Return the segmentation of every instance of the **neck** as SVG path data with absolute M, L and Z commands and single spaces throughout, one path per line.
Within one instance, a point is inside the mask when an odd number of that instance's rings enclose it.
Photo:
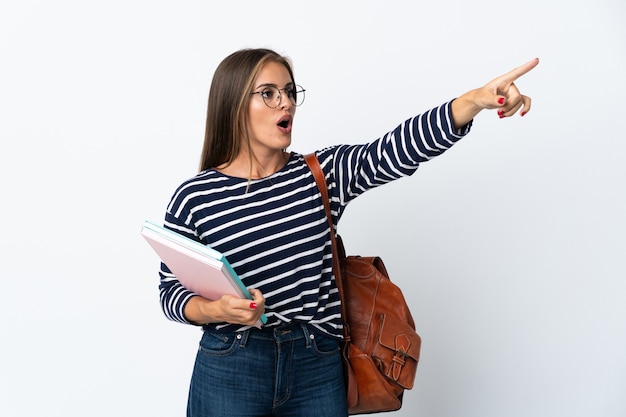
M 216 167 L 217 170 L 227 175 L 241 178 L 256 179 L 261 179 L 272 175 L 284 167 L 289 158 L 289 153 L 281 151 L 282 152 L 276 152 L 270 155 L 254 155 L 250 156 L 247 152 L 242 152 L 228 165 Z

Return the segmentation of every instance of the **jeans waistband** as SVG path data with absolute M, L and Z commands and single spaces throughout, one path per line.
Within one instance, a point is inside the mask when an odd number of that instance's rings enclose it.
M 248 337 L 257 339 L 270 340 L 274 340 L 277 342 L 296 340 L 304 338 L 308 340 L 314 333 L 318 332 L 313 326 L 303 323 L 290 323 L 288 324 L 280 325 L 276 327 L 260 329 L 253 328 L 243 331 L 248 333 Z
M 226 332 L 210 329 L 203 330 L 206 332 L 212 333 L 219 337 L 222 336 L 226 339 L 234 336 L 243 346 L 247 343 L 248 339 L 253 339 L 271 341 L 278 343 L 304 339 L 307 346 L 307 348 L 316 335 L 324 336 L 324 334 L 313 326 L 305 323 L 290 323 L 270 328 L 250 328 L 242 331 L 232 332 Z

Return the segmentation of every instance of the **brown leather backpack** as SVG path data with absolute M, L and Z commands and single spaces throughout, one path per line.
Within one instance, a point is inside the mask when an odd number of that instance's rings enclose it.
M 398 410 L 401 406 L 404 391 L 413 387 L 421 345 L 421 337 L 416 333 L 414 321 L 400 288 L 391 282 L 382 260 L 378 257 L 346 256 L 342 240 L 334 234 L 326 181 L 315 154 L 309 154 L 305 159 L 313 173 L 323 198 L 331 232 L 333 251 L 333 270 L 342 302 L 342 315 L 344 326 L 343 361 L 347 392 L 348 410 L 350 415 Z

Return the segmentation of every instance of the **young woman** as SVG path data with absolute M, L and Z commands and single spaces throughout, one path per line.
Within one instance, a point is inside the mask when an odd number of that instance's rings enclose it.
M 339 300 L 333 276 L 329 230 L 320 193 L 302 155 L 288 150 L 296 108 L 304 100 L 305 90 L 297 84 L 289 60 L 268 49 L 246 49 L 234 53 L 224 59 L 215 72 L 208 100 L 206 132 L 199 174 L 178 186 L 167 208 L 164 226 L 224 253 L 253 296 L 253 301 L 226 296 L 218 300 L 207 300 L 185 289 L 165 265 L 161 265 L 160 297 L 163 310 L 169 319 L 203 327 L 203 332 L 190 385 L 188 416 L 347 416 L 339 345 L 342 335 Z M 349 202 L 367 190 L 415 172 L 419 164 L 444 152 L 469 132 L 472 120 L 482 109 L 498 109 L 499 117 L 509 117 L 521 110 L 521 116 L 530 110 L 530 98 L 520 94 L 513 81 L 537 65 L 536 59 L 479 88 L 404 122 L 374 142 L 360 145 L 336 145 L 316 152 L 326 176 L 335 228 Z M 253 326 L 264 312 L 268 323 L 259 329 Z

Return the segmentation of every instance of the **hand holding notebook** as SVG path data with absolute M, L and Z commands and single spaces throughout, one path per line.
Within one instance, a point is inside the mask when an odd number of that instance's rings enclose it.
M 163 262 L 175 275 L 184 287 L 210 300 L 217 300 L 224 295 L 231 295 L 241 298 L 254 299 L 223 254 L 209 247 L 149 221 L 145 221 L 141 233 L 159 256 Z M 257 324 L 257 328 L 267 322 L 267 318 L 264 314 Z

